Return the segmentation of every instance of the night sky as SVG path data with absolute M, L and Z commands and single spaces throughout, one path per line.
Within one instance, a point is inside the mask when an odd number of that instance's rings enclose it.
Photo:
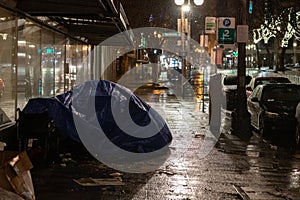
M 180 18 L 180 6 L 177 6 L 174 2 L 174 0 L 138 0 L 140 1 L 134 0 L 120 0 L 124 8 L 128 18 L 131 28 L 146 27 L 152 26 L 165 28 L 177 30 L 177 19 Z M 212 15 L 215 11 L 215 7 L 210 5 L 213 3 L 206 0 L 202 6 L 192 6 L 192 11 L 190 16 L 192 20 L 192 33 L 197 39 L 202 30 L 203 32 L 205 16 Z M 154 17 L 152 23 L 148 22 L 151 15 Z

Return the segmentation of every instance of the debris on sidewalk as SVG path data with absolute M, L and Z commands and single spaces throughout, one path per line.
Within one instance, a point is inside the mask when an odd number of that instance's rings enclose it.
M 123 175 L 121 173 L 118 172 L 112 173 L 109 175 L 116 178 L 117 177 L 121 177 Z
M 297 154 L 293 156 L 294 158 L 299 159 L 300 159 L 300 154 Z
M 204 139 L 205 138 L 205 134 L 199 132 L 193 131 L 192 133 L 196 139 L 197 138 Z
M 126 184 L 124 182 L 123 184 L 121 177 L 109 178 L 89 178 L 91 177 L 87 178 L 73 179 L 75 182 L 82 186 L 121 186 Z
M 18 195 L 14 193 L 4 189 L 0 187 L 0 200 L 25 200 Z
M 175 175 L 176 173 L 172 171 L 164 169 L 160 169 L 162 170 L 157 170 L 158 173 L 161 174 L 171 175 Z
M 242 187 L 235 185 L 233 185 L 234 188 L 239 195 L 243 200 L 250 200 L 250 198 L 247 194 L 242 188 Z
M 157 172 L 159 174 L 174 175 L 177 173 L 175 172 L 171 169 L 169 165 L 164 168 L 166 169 L 158 169 Z
M 35 200 L 34 188 L 31 177 L 30 170 L 33 166 L 26 152 L 24 151 L 20 153 L 15 151 L 0 151 L 0 187 L 4 189 L 17 194 L 23 198 L 27 200 Z
M 3 151 L 6 145 L 6 143 L 0 141 L 0 151 Z

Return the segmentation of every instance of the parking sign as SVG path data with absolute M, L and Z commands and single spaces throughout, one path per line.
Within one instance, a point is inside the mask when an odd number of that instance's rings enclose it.
M 234 44 L 235 38 L 235 18 L 229 17 L 222 17 L 218 18 L 218 42 L 221 44 Z

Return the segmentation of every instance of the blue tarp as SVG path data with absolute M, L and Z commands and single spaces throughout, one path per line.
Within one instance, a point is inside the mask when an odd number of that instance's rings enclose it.
M 152 152 L 160 149 L 170 144 L 172 140 L 172 135 L 167 125 L 156 111 L 151 112 L 151 119 L 148 112 L 151 107 L 144 101 L 134 94 L 127 88 L 112 82 L 102 80 L 98 81 L 87 81 L 77 86 L 63 94 L 49 98 L 36 98 L 30 99 L 22 111 L 25 113 L 40 113 L 47 109 L 50 118 L 53 120 L 58 131 L 76 141 L 81 142 L 73 119 L 74 116 L 91 128 L 98 129 L 99 127 L 95 126 L 90 122 L 96 118 L 88 114 L 90 113 L 89 109 L 85 109 L 89 106 L 89 102 L 93 102 L 95 106 L 96 117 L 102 130 L 110 141 L 119 147 L 127 151 L 134 152 Z M 122 110 L 127 106 L 129 106 L 129 112 L 132 119 L 136 124 L 142 127 L 148 125 L 151 120 L 154 120 L 154 124 L 164 124 L 157 133 L 149 137 L 136 137 L 128 134 L 120 128 L 117 125 L 112 112 L 112 108 Z M 144 134 L 138 129 L 136 129 L 137 134 Z M 76 103 L 76 109 L 74 106 Z

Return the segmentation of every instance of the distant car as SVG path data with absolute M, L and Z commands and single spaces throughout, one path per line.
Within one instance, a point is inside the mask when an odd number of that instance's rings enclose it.
M 222 89 L 223 95 L 226 100 L 222 105 L 226 110 L 233 111 L 235 107 L 237 104 L 237 87 L 238 79 L 237 75 L 225 75 L 224 77 L 223 75 L 222 85 Z M 252 77 L 248 75 L 245 77 L 246 81 L 245 85 L 249 84 L 249 83 L 252 78 Z
M 0 78 L 0 97 L 3 95 L 4 91 L 5 84 L 4 83 L 3 79 Z
M 294 64 L 290 63 L 288 63 L 284 65 L 284 67 L 289 68 L 290 67 L 294 67 Z
M 247 97 L 249 97 L 254 89 L 259 85 L 265 84 L 268 83 L 291 83 L 291 81 L 286 77 L 280 76 L 276 76 L 272 74 L 270 75 L 264 76 L 259 76 L 252 78 L 252 79 L 248 85 L 247 85 L 246 89 L 246 93 Z
M 300 85 L 293 84 L 289 83 L 278 83 L 276 84 L 270 84 L 258 85 L 254 90 L 252 94 L 248 97 L 247 102 L 247 107 L 251 117 L 251 124 L 255 129 L 259 130 L 259 133 L 264 137 L 272 139 L 285 139 L 290 145 L 292 147 L 298 146 L 299 142 L 299 134 L 295 131 L 297 122 L 295 116 L 296 108 L 300 100 Z

